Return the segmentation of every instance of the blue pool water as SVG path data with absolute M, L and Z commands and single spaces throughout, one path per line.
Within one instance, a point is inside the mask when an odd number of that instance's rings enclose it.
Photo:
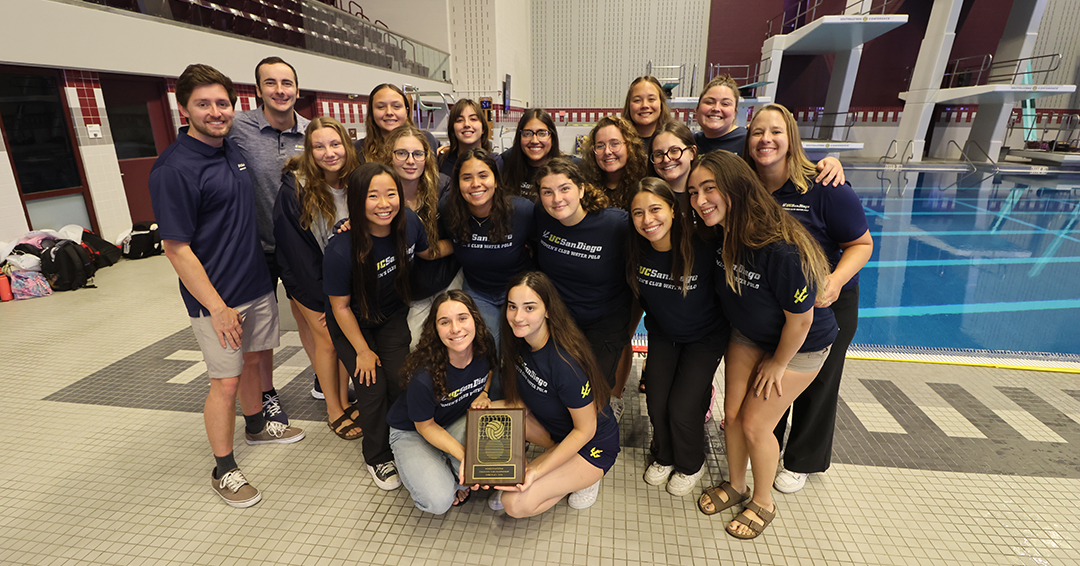
M 864 205 L 876 249 L 860 276 L 860 324 L 854 342 L 858 344 L 1080 354 L 1080 176 L 1035 176 L 951 173 L 850 171 L 848 178 Z

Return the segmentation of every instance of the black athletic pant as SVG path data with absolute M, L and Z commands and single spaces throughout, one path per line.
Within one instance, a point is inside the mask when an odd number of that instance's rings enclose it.
M 614 388 L 618 365 L 623 348 L 630 342 L 629 328 L 630 320 L 630 313 L 626 310 L 616 309 L 616 311 L 606 314 L 598 320 L 586 325 L 579 325 L 590 345 L 601 373 L 610 386 Z
M 801 473 L 816 473 L 825 471 L 830 467 L 839 390 L 847 350 L 856 332 L 858 323 L 859 289 L 857 285 L 854 289 L 842 290 L 832 307 L 839 330 L 828 357 L 817 376 L 796 400 L 788 411 L 792 416 L 792 424 L 783 458 L 784 467 L 788 470 Z M 773 432 L 782 447 L 788 416 L 786 412 Z
M 399 372 L 409 351 L 411 337 L 408 325 L 406 308 L 395 313 L 379 324 L 369 327 L 361 326 L 361 331 L 368 345 L 379 357 L 382 366 L 377 366 L 375 383 L 366 386 L 353 376 L 356 399 L 356 406 L 360 414 L 357 422 L 363 430 L 362 448 L 366 464 L 373 466 L 394 460 L 389 441 L 389 427 L 386 416 L 389 408 L 400 393 Z M 331 312 L 326 315 L 327 327 L 339 358 L 351 376 L 356 371 L 356 350 L 342 332 Z
M 696 473 L 704 463 L 705 434 L 704 427 L 713 378 L 728 341 L 730 328 L 726 324 L 724 329 L 692 342 L 678 343 L 650 328 L 648 335 L 648 360 L 644 372 L 648 384 L 647 407 L 653 430 L 652 455 L 660 465 L 673 465 L 676 471 L 689 475 Z

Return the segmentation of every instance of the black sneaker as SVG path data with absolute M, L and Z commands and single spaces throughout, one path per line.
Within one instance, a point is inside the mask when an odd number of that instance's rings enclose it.
M 288 417 L 283 408 L 277 395 L 263 393 L 263 410 L 264 418 L 268 421 L 272 421 L 280 423 L 287 426 L 289 423 Z
M 367 464 L 367 468 L 377 486 L 382 489 L 387 491 L 397 489 L 402 485 L 400 478 L 397 471 L 395 461 L 391 461 L 373 466 Z

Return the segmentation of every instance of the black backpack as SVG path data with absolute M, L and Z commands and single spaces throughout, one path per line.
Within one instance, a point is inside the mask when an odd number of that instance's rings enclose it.
M 84 229 L 82 237 L 82 246 L 91 258 L 96 268 L 101 268 L 111 266 L 118 262 L 122 255 L 120 248 L 105 240 L 93 232 Z
M 64 291 L 87 287 L 93 288 L 92 279 L 96 271 L 94 263 L 83 247 L 78 243 L 72 240 L 60 240 L 53 246 L 45 250 L 41 257 L 42 262 L 41 271 L 54 291 Z
M 134 223 L 130 236 L 123 241 L 123 256 L 130 259 L 138 259 L 163 254 L 162 240 L 156 222 L 147 221 Z

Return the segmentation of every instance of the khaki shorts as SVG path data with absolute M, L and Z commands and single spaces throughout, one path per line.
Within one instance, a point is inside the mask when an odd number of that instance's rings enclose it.
M 243 354 L 275 349 L 280 343 L 279 318 L 277 304 L 273 293 L 268 293 L 259 298 L 234 308 L 243 316 L 241 349 L 235 350 L 229 346 L 223 348 L 213 327 L 211 317 L 202 315 L 196 318 L 190 318 L 191 324 L 206 363 L 208 376 L 212 379 L 230 378 L 239 376 L 243 367 Z
M 831 347 L 831 345 L 821 350 L 808 352 L 798 352 L 787 365 L 788 370 L 799 373 L 812 373 L 817 372 L 821 368 L 828 357 Z M 733 327 L 731 331 L 730 340 L 736 343 L 761 349 L 757 344 L 748 338 L 737 329 Z

